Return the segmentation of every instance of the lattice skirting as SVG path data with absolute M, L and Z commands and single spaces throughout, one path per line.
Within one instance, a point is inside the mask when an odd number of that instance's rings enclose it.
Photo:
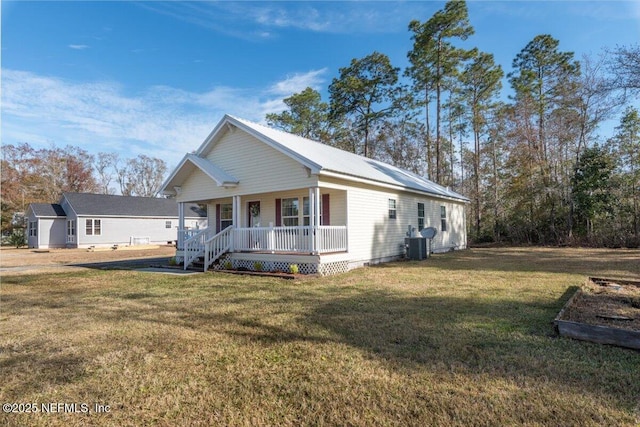
M 262 271 L 274 271 L 289 272 L 291 264 L 297 264 L 299 273 L 304 274 L 318 274 L 323 276 L 347 272 L 350 268 L 348 261 L 342 261 L 318 264 L 316 263 L 296 263 L 278 260 L 270 261 L 258 261 L 234 257 L 230 254 L 224 254 L 212 268 L 218 270 L 228 269 L 229 265 L 232 269 L 244 268 L 255 272 L 258 262 L 261 266 Z

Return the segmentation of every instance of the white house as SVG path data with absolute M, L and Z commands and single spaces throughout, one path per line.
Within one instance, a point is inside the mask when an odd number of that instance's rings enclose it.
M 178 207 L 174 200 L 167 199 L 81 193 L 64 193 L 57 204 L 32 203 L 27 210 L 28 225 L 27 230 L 28 246 L 32 248 L 79 248 L 121 245 L 152 244 L 164 244 L 175 241 L 179 222 Z M 196 204 L 190 204 L 183 207 L 183 228 L 190 229 L 207 228 L 206 215 Z
M 195 152 L 184 157 L 162 186 L 162 193 L 174 196 L 179 204 L 181 225 L 187 203 L 207 204 L 210 228 L 196 232 L 180 227 L 176 256 L 185 263 L 185 268 L 197 258 L 204 258 L 205 268 L 219 268 L 230 262 L 234 267 L 252 268 L 257 261 L 266 269 L 288 271 L 290 264 L 297 264 L 300 272 L 326 274 L 346 271 L 355 267 L 397 259 L 405 254 L 404 241 L 409 225 L 416 228 L 434 227 L 438 230 L 432 248 L 435 252 L 466 248 L 467 242 L 465 215 L 467 198 L 408 171 L 278 130 L 226 115 Z

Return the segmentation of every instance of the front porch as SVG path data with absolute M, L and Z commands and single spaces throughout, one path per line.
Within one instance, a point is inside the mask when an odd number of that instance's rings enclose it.
M 253 263 L 247 254 L 260 255 L 262 260 L 255 261 L 265 265 L 278 264 L 273 269 L 286 270 L 290 264 L 319 265 L 321 255 L 346 253 L 348 249 L 348 229 L 346 223 L 346 192 L 335 189 L 312 187 L 304 189 L 226 197 L 198 202 L 207 206 L 208 218 L 208 228 L 199 230 L 185 229 L 182 219 L 185 215 L 183 202 L 179 204 L 179 223 L 176 258 L 187 267 L 196 260 L 203 261 L 205 271 L 211 267 L 226 254 L 225 261 L 233 260 L 237 265 L 241 257 L 244 264 L 235 266 L 247 268 L 246 263 Z M 304 268 L 309 271 L 314 268 Z
M 241 227 L 237 228 L 232 225 L 214 235 L 212 227 L 201 230 L 181 230 L 179 240 L 183 242 L 182 247 L 177 247 L 176 258 L 185 265 L 185 269 L 196 259 L 203 258 L 205 272 L 217 260 L 227 253 L 250 253 L 262 255 L 256 262 L 266 261 L 292 264 L 305 263 L 319 263 L 321 254 L 345 253 L 348 249 L 347 240 L 347 226 L 319 226 Z M 277 255 L 278 261 L 274 261 L 276 257 L 263 255 Z

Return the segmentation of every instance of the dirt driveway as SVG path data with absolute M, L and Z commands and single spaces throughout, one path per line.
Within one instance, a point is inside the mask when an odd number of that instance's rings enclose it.
M 99 249 L 92 251 L 85 249 L 51 249 L 47 250 L 0 248 L 0 275 L 31 274 L 66 271 L 109 263 L 118 264 L 137 263 L 148 264 L 155 259 L 162 259 L 166 260 L 175 254 L 175 248 L 171 246 L 146 246 L 142 247 L 126 247 L 115 250 L 109 249 Z

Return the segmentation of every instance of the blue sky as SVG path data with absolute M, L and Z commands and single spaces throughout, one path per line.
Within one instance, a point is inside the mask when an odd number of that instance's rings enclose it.
M 222 116 L 226 113 L 261 122 L 266 113 L 283 111 L 283 99 L 310 86 L 320 91 L 327 100 L 326 89 L 341 67 L 376 50 L 388 55 L 394 65 L 403 68 L 407 65 L 406 55 L 412 44 L 407 26 L 412 19 L 424 21 L 444 6 L 444 2 L 429 1 L 375 2 L 360 1 L 254 2 L 152 2 L 2 1 L 2 144 L 25 142 L 37 147 L 79 145 L 91 153 L 118 151 L 124 158 L 144 153 L 164 159 L 172 167 L 187 152 L 196 149 Z M 640 40 L 640 1 L 469 1 L 469 18 L 476 32 L 465 44 L 493 54 L 507 73 L 515 56 L 535 35 L 548 33 L 560 41 L 560 50 L 574 52 L 577 60 L 584 54 L 598 55 L 604 47 L 637 44 Z

